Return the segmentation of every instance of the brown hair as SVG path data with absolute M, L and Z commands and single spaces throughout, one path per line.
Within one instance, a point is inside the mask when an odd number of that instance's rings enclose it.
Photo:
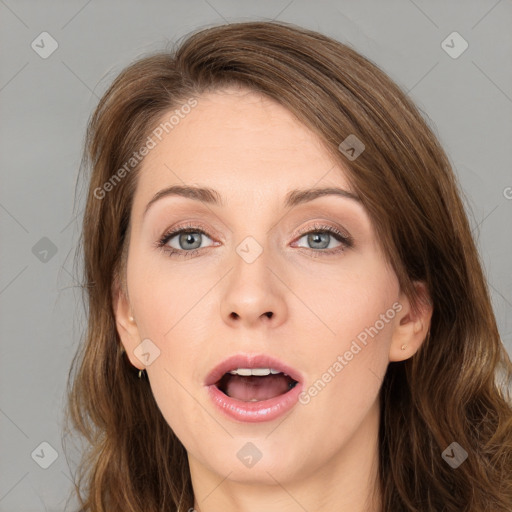
M 417 353 L 407 361 L 390 363 L 380 392 L 381 407 L 379 471 L 383 511 L 480 511 L 509 512 L 512 508 L 512 408 L 510 398 L 512 364 L 500 340 L 488 290 L 455 177 L 446 154 L 414 104 L 382 70 L 348 46 L 320 34 L 279 22 L 248 22 L 213 27 L 192 34 L 174 50 L 143 57 L 122 71 L 101 99 L 89 123 L 83 165 L 91 169 L 80 248 L 84 267 L 83 287 L 88 307 L 88 326 L 85 341 L 73 360 L 68 383 L 68 417 L 90 445 L 79 466 L 79 481 L 75 486 L 84 512 L 147 512 L 187 510 L 194 502 L 186 451 L 160 413 L 148 383 L 137 378 L 137 372 L 121 349 L 113 309 L 113 289 L 124 282 L 131 205 L 140 163 L 136 165 L 100 199 L 98 192 L 143 144 L 164 114 L 203 93 L 235 84 L 261 92 L 281 104 L 321 138 L 325 147 L 348 171 L 348 180 L 370 215 L 381 245 L 398 278 L 401 289 L 416 307 L 420 307 L 413 281 L 425 281 L 433 304 L 430 334 Z M 468 452 L 468 458 L 453 470 L 440 455 L 454 440 Z M 350 135 L 355 135 L 366 147 L 357 159 L 349 160 L 337 147 Z M 71 373 L 79 365 L 71 387 Z

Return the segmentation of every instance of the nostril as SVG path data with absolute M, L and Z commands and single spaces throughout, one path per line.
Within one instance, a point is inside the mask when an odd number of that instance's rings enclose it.
M 235 312 L 231 312 L 230 317 L 234 319 L 240 318 L 239 317 L 239 315 Z M 272 318 L 273 314 L 273 312 L 267 312 L 263 314 L 269 318 Z

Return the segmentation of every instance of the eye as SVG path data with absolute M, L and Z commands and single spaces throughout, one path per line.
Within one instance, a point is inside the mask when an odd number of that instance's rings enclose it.
M 311 249 L 315 252 L 324 255 L 335 254 L 344 251 L 345 249 L 353 246 L 352 238 L 348 235 L 344 235 L 336 227 L 325 225 L 314 225 L 298 232 L 303 235 L 298 240 L 306 239 L 306 249 Z M 335 245 L 337 241 L 339 245 Z
M 201 249 L 205 247 L 203 244 L 205 237 L 211 240 L 204 231 L 196 226 L 189 225 L 187 226 L 181 227 L 165 233 L 160 240 L 156 243 L 157 247 L 172 256 L 183 257 L 190 257 L 195 254 Z
M 299 245 L 297 247 L 308 250 L 314 257 L 333 255 L 344 251 L 345 249 L 353 246 L 353 241 L 349 234 L 344 234 L 334 226 L 322 225 L 317 224 L 298 231 L 301 236 L 298 240 L 306 239 L 306 247 Z M 211 241 L 211 239 L 204 230 L 197 226 L 191 225 L 179 227 L 165 233 L 155 244 L 158 248 L 166 253 L 171 257 L 186 258 L 192 257 L 206 247 L 203 243 L 205 238 Z

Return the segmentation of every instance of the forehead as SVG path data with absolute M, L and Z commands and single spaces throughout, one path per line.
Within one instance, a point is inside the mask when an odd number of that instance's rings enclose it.
M 289 189 L 331 185 L 350 190 L 343 170 L 325 149 L 319 137 L 295 118 L 292 113 L 272 99 L 253 91 L 233 88 L 197 96 L 197 105 L 179 120 L 160 140 L 154 139 L 156 144 L 142 162 L 133 208 L 143 208 L 143 203 L 163 187 L 172 185 L 199 184 L 221 191 L 223 196 L 241 199 L 249 195 L 270 201 L 274 198 L 281 200 Z M 162 123 L 168 120 L 174 110 L 161 116 Z

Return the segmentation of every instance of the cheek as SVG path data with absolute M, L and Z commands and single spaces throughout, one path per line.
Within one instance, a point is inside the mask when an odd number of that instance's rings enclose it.
M 130 299 L 137 314 L 139 331 L 141 336 L 170 341 L 185 323 L 190 328 L 190 318 L 197 315 L 197 306 L 201 307 L 202 300 L 207 292 L 211 287 L 211 275 L 201 275 L 197 273 L 188 271 L 166 259 L 165 255 L 142 254 L 134 254 L 128 269 Z
M 299 398 L 302 409 L 300 416 L 302 424 L 308 425 L 307 435 L 317 439 L 323 439 L 330 450 L 335 451 L 348 443 L 363 427 L 368 429 L 368 424 L 365 420 L 375 408 L 381 386 L 388 364 L 388 356 L 393 324 L 392 320 L 380 330 L 373 331 L 371 324 L 366 328 L 364 323 L 347 328 L 355 335 L 345 335 L 342 331 L 335 342 L 315 347 L 314 357 L 315 361 L 314 366 L 306 377 L 307 383 Z M 374 318 L 372 313 L 380 312 L 380 308 L 366 304 L 367 318 Z M 320 449 L 317 456 L 320 460 L 329 455 Z
M 303 344 L 302 361 L 313 360 L 306 375 L 308 383 L 301 399 L 302 404 L 317 403 L 313 408 L 317 414 L 333 415 L 348 428 L 348 424 L 357 421 L 357 411 L 364 413 L 376 398 L 389 361 L 388 356 L 396 316 L 400 308 L 397 300 L 399 288 L 395 274 L 379 262 L 366 261 L 360 267 L 349 272 L 332 275 L 323 290 L 313 287 L 314 293 L 310 295 L 321 320 L 316 322 L 314 330 L 311 322 L 303 322 L 304 339 L 316 340 L 312 343 Z M 333 404 L 342 404 L 343 413 L 331 412 Z M 323 334 L 313 336 L 315 329 Z M 356 416 L 345 415 L 349 411 Z M 305 286 L 312 284 L 306 281 Z
M 203 317 L 204 309 L 208 302 L 205 298 L 205 291 L 212 286 L 188 280 L 177 272 L 173 274 L 156 269 L 140 266 L 141 271 L 137 274 L 137 268 L 134 263 L 131 284 L 132 301 L 137 315 L 137 323 L 141 339 L 149 339 L 157 347 L 158 357 L 146 368 L 153 396 L 164 418 L 179 439 L 187 440 L 199 437 L 208 419 L 204 417 L 204 410 L 197 401 L 198 389 L 192 379 L 196 371 L 196 361 L 209 357 L 209 353 L 200 346 L 200 341 L 205 339 L 204 326 L 197 320 Z M 196 422 L 199 417 L 202 421 Z
M 301 323 L 302 339 L 313 339 L 329 352 L 329 346 L 338 350 L 349 350 L 350 341 L 358 338 L 363 343 L 379 334 L 389 330 L 389 325 L 396 315 L 393 305 L 399 295 L 399 286 L 394 272 L 386 267 L 382 260 L 371 254 L 364 257 L 351 255 L 345 261 L 341 261 L 339 267 L 314 267 L 308 272 L 302 270 L 295 275 L 291 274 L 290 287 L 298 298 L 304 299 L 300 304 L 290 295 L 290 304 L 294 304 L 296 321 Z
M 190 409 L 192 402 L 184 389 L 190 390 L 192 380 L 195 387 L 205 375 L 198 376 L 198 368 L 204 367 L 197 362 L 213 360 L 209 351 L 211 347 L 205 346 L 204 340 L 209 340 L 212 336 L 209 332 L 212 324 L 208 316 L 214 311 L 218 312 L 218 298 L 208 293 L 212 285 L 211 275 L 184 275 L 175 264 L 173 273 L 161 265 L 148 264 L 149 261 L 133 257 L 130 278 L 130 297 L 137 315 L 137 323 L 141 340 L 148 339 L 155 345 L 158 355 L 147 369 L 157 402 L 176 405 L 181 403 L 184 410 Z

